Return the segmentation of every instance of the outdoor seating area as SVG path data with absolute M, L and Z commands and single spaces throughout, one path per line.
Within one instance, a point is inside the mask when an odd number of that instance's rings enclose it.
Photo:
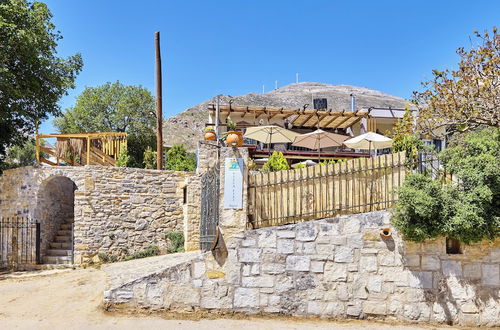
M 123 132 L 100 132 L 98 133 L 57 134 L 37 134 L 35 142 L 36 148 L 36 162 L 38 166 L 42 163 L 53 166 L 67 165 L 76 166 L 91 165 L 114 166 L 122 148 L 127 147 L 127 133 Z M 55 139 L 55 146 L 50 145 L 47 141 L 41 139 Z
M 336 111 L 324 109 L 292 109 L 265 107 L 218 105 L 210 104 L 208 108 L 209 116 L 206 131 L 211 133 L 211 139 L 228 137 L 234 133 L 240 136 L 241 142 L 231 140 L 234 146 L 244 146 L 248 148 L 251 157 L 257 166 L 264 164 L 275 151 L 280 152 L 292 167 L 302 164 L 306 166 L 311 166 L 323 162 L 342 161 L 359 158 L 364 158 L 377 154 L 376 150 L 391 148 L 392 140 L 382 135 L 377 128 L 377 117 L 371 115 L 371 109 L 364 109 L 357 111 Z M 400 116 L 394 116 L 393 120 L 388 122 L 388 116 L 380 115 L 380 108 L 377 116 L 384 119 L 384 129 L 391 129 Z M 390 113 L 394 113 L 395 109 L 389 109 Z

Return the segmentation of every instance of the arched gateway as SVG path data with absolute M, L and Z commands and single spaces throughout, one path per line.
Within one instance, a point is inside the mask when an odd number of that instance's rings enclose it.
M 74 193 L 77 188 L 76 184 L 70 179 L 64 176 L 52 176 L 41 182 L 37 194 L 36 207 L 34 211 L 35 218 L 41 223 L 41 240 L 40 249 L 43 264 L 72 264 L 74 247 L 73 243 L 74 209 L 75 204 L 74 199 Z

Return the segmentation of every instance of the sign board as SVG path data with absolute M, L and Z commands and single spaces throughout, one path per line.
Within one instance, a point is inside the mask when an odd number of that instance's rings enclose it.
M 243 179 L 244 163 L 242 158 L 225 158 L 224 193 L 224 209 L 243 209 Z

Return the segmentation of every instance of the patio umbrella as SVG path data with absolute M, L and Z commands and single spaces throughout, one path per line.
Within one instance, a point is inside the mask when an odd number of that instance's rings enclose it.
M 333 133 L 326 132 L 320 129 L 316 129 L 318 130 L 312 132 L 300 135 L 296 137 L 292 145 L 312 149 L 318 150 L 318 160 L 320 156 L 320 149 L 323 148 L 338 146 L 342 146 L 342 143 L 350 137 Z
M 263 126 L 251 127 L 247 129 L 244 135 L 245 138 L 249 138 L 261 142 L 268 144 L 270 149 L 270 143 L 288 143 L 293 141 L 295 137 L 299 135 L 299 134 L 281 127 L 277 126 L 270 125 L 268 126 Z
M 357 149 L 368 149 L 371 153 L 371 149 L 381 149 L 388 148 L 392 147 L 392 139 L 376 133 L 374 132 L 368 132 L 343 142 L 348 148 Z

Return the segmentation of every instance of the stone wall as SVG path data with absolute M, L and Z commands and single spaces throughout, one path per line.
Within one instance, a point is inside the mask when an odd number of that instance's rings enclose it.
M 447 255 L 443 239 L 419 244 L 405 243 L 394 229 L 391 239 L 381 240 L 380 228 L 390 228 L 390 213 L 382 211 L 247 231 L 228 242 L 228 258 L 220 267 L 209 252 L 190 261 L 129 281 L 105 292 L 105 301 L 110 304 L 119 304 L 123 307 L 188 311 L 200 309 L 250 313 L 270 313 L 331 318 L 362 318 L 373 317 L 418 322 L 443 322 L 470 325 L 500 325 L 500 240 L 465 247 L 461 255 Z
M 17 214 L 28 215 L 35 219 L 49 215 L 54 211 L 46 202 L 51 194 L 48 188 L 55 178 L 65 178 L 72 181 L 76 187 L 74 194 L 74 240 L 75 262 L 80 263 L 83 258 L 94 255 L 98 252 L 119 255 L 126 255 L 143 249 L 150 245 L 158 245 L 161 249 L 167 246 L 165 234 L 171 231 L 183 231 L 184 217 L 184 188 L 187 180 L 195 175 L 195 173 L 95 166 L 85 166 L 83 167 L 26 167 L 5 171 L 0 182 L 0 217 L 7 217 Z

